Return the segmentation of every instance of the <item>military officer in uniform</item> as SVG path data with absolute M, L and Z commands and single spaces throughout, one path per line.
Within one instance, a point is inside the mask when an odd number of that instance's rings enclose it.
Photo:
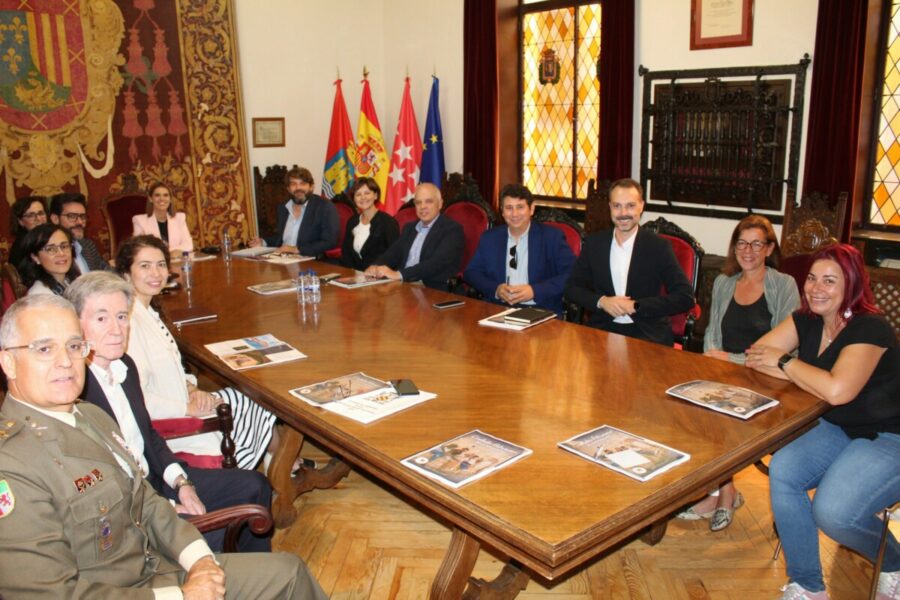
M 84 381 L 85 358 L 90 346 L 83 340 L 76 312 L 66 300 L 53 294 L 23 297 L 6 312 L 0 325 L 0 362 L 10 388 L 0 411 L 0 565 L 0 596 L 11 598 L 183 598 L 187 600 L 217 598 L 326 598 L 319 585 L 296 556 L 285 553 L 214 555 L 195 527 L 178 518 L 172 506 L 143 479 L 115 423 L 100 409 L 89 404 L 75 405 Z

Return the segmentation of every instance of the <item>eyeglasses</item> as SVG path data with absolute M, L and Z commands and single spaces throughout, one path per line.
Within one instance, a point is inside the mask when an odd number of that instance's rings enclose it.
M 26 345 L 8 347 L 4 349 L 8 351 L 15 350 L 28 349 L 35 358 L 42 361 L 52 361 L 57 355 L 60 348 L 60 344 L 54 341 L 49 341 L 39 340 Z M 73 340 L 62 344 L 69 358 L 76 360 L 83 360 L 89 355 L 91 347 L 89 342 L 85 340 Z
M 509 251 L 510 258 L 509 265 L 510 269 L 517 269 L 517 246 L 512 246 Z
M 37 218 L 41 218 L 46 216 L 46 212 L 42 210 L 40 211 L 28 212 L 23 214 L 22 217 L 23 219 L 32 220 Z
M 71 221 L 82 221 L 86 222 L 87 218 L 87 213 L 73 213 L 64 213 L 60 215 Z
M 40 251 L 45 252 L 50 255 L 55 255 L 59 253 L 63 253 L 63 254 L 71 252 L 72 244 L 67 242 L 56 245 L 47 245 L 43 247 Z
M 765 248 L 769 245 L 769 242 L 764 242 L 756 240 L 752 242 L 748 242 L 744 240 L 738 240 L 735 244 L 736 251 L 742 252 L 747 250 L 748 248 L 752 249 L 752 252 L 757 253 L 761 252 Z

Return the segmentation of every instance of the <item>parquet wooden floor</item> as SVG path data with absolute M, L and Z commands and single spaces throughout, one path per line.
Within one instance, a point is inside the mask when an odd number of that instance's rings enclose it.
M 653 548 L 636 540 L 593 562 L 587 569 L 551 583 L 532 580 L 519 599 L 571 600 L 597 598 L 647 600 L 768 600 L 779 597 L 779 588 L 786 582 L 783 559 L 771 560 L 775 545 L 768 494 L 768 479 L 752 467 L 737 475 L 736 483 L 748 502 L 738 511 L 731 526 L 723 532 L 711 533 L 706 521 L 671 521 L 664 540 Z M 277 531 L 274 540 L 275 549 L 294 552 L 305 559 L 327 593 L 335 600 L 356 599 L 420 600 L 428 596 L 429 586 L 451 537 L 448 527 L 358 473 L 354 472 L 332 490 L 317 490 L 298 499 L 299 517 L 289 529 Z M 865 559 L 823 537 L 822 556 L 829 592 L 833 600 L 865 599 L 872 568 Z M 499 557 L 482 550 L 473 575 L 493 580 L 503 565 Z

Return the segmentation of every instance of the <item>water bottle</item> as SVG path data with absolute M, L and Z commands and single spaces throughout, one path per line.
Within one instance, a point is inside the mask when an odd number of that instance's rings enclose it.
M 192 263 L 190 254 L 187 250 L 182 253 L 182 276 L 183 280 L 182 285 L 186 291 L 190 291 L 192 288 Z
M 229 234 L 226 231 L 223 235 L 222 243 L 222 247 L 223 257 L 225 263 L 230 263 L 232 256 L 232 241 Z
M 310 302 L 314 305 L 318 305 L 321 301 L 321 285 L 320 280 L 317 274 L 314 270 L 310 270 L 309 274 L 310 280 L 310 289 L 311 287 Z
M 308 303 L 307 284 L 307 278 L 306 273 L 300 272 L 296 280 L 297 286 L 297 303 L 303 306 Z

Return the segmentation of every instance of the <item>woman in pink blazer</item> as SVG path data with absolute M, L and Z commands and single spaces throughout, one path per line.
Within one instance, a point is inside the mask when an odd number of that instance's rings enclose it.
M 151 235 L 161 239 L 168 245 L 170 252 L 173 256 L 180 256 L 184 251 L 193 252 L 193 242 L 187 226 L 185 212 L 175 212 L 168 187 L 162 183 L 156 183 L 150 189 L 146 210 L 146 214 L 135 215 L 132 219 L 134 236 L 143 235 Z

